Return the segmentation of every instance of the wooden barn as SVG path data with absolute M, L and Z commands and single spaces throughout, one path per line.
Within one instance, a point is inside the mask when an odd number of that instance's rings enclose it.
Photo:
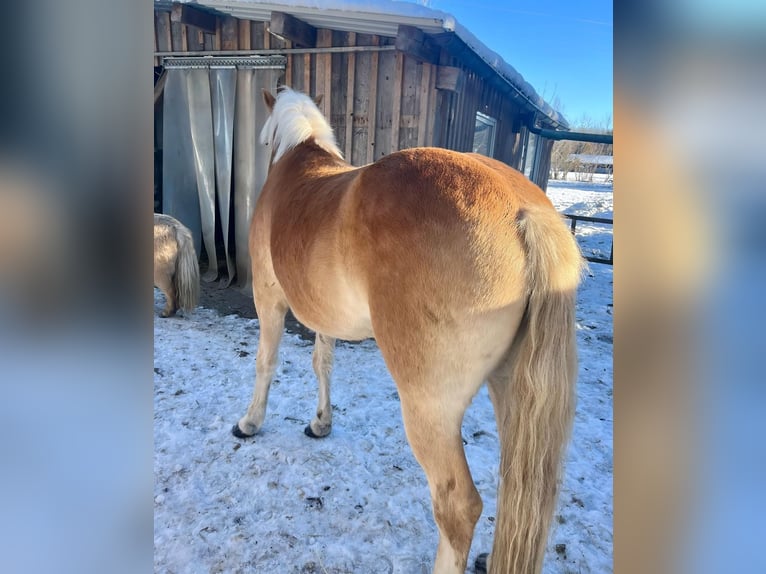
M 353 165 L 364 165 L 396 150 L 418 146 L 436 146 L 462 151 L 477 151 L 515 167 L 544 189 L 547 183 L 554 134 L 569 129 L 564 119 L 511 67 L 448 14 L 410 3 L 381 0 L 288 0 L 268 2 L 257 0 L 198 0 L 192 3 L 155 1 L 155 106 L 156 210 L 176 216 L 196 234 L 198 252 L 212 261 L 205 279 L 219 279 L 249 290 L 250 276 L 246 242 L 250 217 L 268 166 L 268 153 L 256 141 L 266 114 L 260 91 L 283 85 L 323 98 L 321 105 L 334 130 L 341 150 Z

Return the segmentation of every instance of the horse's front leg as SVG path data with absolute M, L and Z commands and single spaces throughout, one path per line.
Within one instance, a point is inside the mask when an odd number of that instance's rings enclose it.
M 232 433 L 239 438 L 246 438 L 252 436 L 258 432 L 264 420 L 269 390 L 277 363 L 278 355 L 278 349 L 282 336 L 287 305 L 283 303 L 258 307 L 260 332 L 259 339 L 259 346 L 256 358 L 256 377 L 253 398 L 246 413 L 232 429 Z
M 305 429 L 305 435 L 314 438 L 320 438 L 326 436 L 330 433 L 332 424 L 332 409 L 330 397 L 330 379 L 333 363 L 335 339 L 318 333 L 317 332 L 313 354 L 313 367 L 318 380 L 319 389 L 316 416 Z

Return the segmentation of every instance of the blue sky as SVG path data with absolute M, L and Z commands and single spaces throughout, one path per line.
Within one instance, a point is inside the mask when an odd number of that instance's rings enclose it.
M 612 65 L 613 43 L 613 19 L 612 2 L 603 0 L 540 0 L 523 2 L 515 0 L 411 0 L 434 9 L 450 13 L 486 45 L 500 55 L 522 75 L 548 103 L 556 105 L 574 128 L 586 116 L 599 127 L 611 127 L 613 84 Z

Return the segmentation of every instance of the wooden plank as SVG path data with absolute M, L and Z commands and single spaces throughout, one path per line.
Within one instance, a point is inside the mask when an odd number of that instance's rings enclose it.
M 473 135 L 475 131 L 475 124 L 477 92 L 477 85 L 475 73 L 471 72 L 467 75 L 465 100 L 463 114 L 463 122 L 460 135 L 460 144 L 459 149 L 462 151 L 471 151 L 473 146 Z
M 330 123 L 335 135 L 337 144 L 342 153 L 345 148 L 347 117 L 346 113 L 347 87 L 346 77 L 348 53 L 332 53 L 330 66 L 331 72 L 330 84 L 331 90 Z M 348 39 L 348 32 L 333 30 L 331 34 L 331 46 L 336 47 L 343 47 L 347 45 Z
M 312 59 L 311 54 L 307 53 L 308 54 L 304 54 L 303 75 L 303 92 L 307 94 L 311 95 L 311 69 Z
M 167 78 L 167 69 L 164 69 L 161 74 L 159 78 L 154 86 L 154 104 L 156 105 L 163 92 L 164 88 Z
M 264 48 L 264 36 L 268 35 L 267 28 L 267 23 L 262 22 L 252 21 L 250 27 L 250 49 L 255 50 L 260 50 Z
M 267 50 L 271 49 L 272 39 L 273 35 L 269 32 L 270 28 L 269 29 L 270 24 L 264 24 L 263 43 L 263 48 Z
M 370 82 L 369 89 L 370 97 L 368 111 L 368 130 L 366 163 L 374 162 L 374 151 L 376 132 L 377 95 L 378 81 L 378 74 L 379 52 L 372 52 L 370 59 Z M 372 36 L 371 45 L 379 45 L 379 36 Z
M 221 50 L 222 40 L 222 22 L 221 18 L 216 18 L 216 30 L 215 35 L 213 40 L 214 50 L 219 51 Z
M 391 122 L 391 148 L 389 153 L 399 149 L 399 139 L 401 123 L 401 109 L 403 93 L 402 93 L 404 66 L 404 53 L 400 52 L 396 52 L 395 56 L 393 89 L 392 92 L 393 101 Z
M 369 113 L 371 76 L 370 72 L 372 61 L 372 53 L 364 52 L 355 55 L 355 67 L 353 71 L 353 112 L 352 125 L 353 133 L 351 154 L 348 158 L 349 162 L 356 166 L 360 166 L 368 163 L 368 140 L 370 136 L 369 129 Z M 367 46 L 372 43 L 372 36 L 363 34 L 356 34 L 356 44 Z
M 272 33 L 280 36 L 286 40 L 290 40 L 297 47 L 312 47 L 316 46 L 317 38 L 317 29 L 305 22 L 287 13 L 275 11 L 271 13 L 271 23 L 269 28 Z
M 463 89 L 459 91 L 455 91 L 454 95 L 456 99 L 454 122 L 452 124 L 450 131 L 451 138 L 450 149 L 456 150 L 460 150 L 460 134 L 464 118 L 465 102 L 465 94 Z
M 398 149 L 417 147 L 418 131 L 417 117 L 419 109 L 419 93 L 422 71 L 422 63 L 411 57 L 404 55 L 402 83 L 401 112 L 399 123 L 400 128 L 399 135 Z
M 173 3 L 171 10 L 171 21 L 181 23 L 188 26 L 192 26 L 204 32 L 214 33 L 216 26 L 216 18 L 214 14 L 201 10 L 188 4 L 183 4 Z
M 434 134 L 437 117 L 436 99 L 438 95 L 436 88 L 436 76 L 437 76 L 434 65 L 428 65 L 429 72 L 428 103 L 428 119 L 426 125 L 426 135 L 424 145 L 428 146 L 432 146 L 436 145 L 434 139 Z
M 293 82 L 292 80 L 293 76 L 293 55 L 288 53 L 286 57 L 285 81 L 285 85 L 292 88 Z M 292 47 L 292 43 L 290 41 L 286 41 L 285 44 L 288 49 Z
M 465 80 L 464 74 L 460 68 L 449 66 L 438 66 L 437 71 L 437 81 L 436 85 L 437 89 L 456 92 L 460 92 L 464 84 Z
M 430 145 L 430 142 L 427 143 L 427 132 L 428 128 L 430 107 L 429 103 L 430 97 L 430 87 L 432 64 L 425 63 L 421 65 L 421 80 L 419 94 L 419 116 L 417 140 L 417 145 L 420 146 Z
M 251 49 L 251 22 L 248 20 L 238 20 L 239 49 L 243 50 L 247 50 Z
M 331 119 L 332 103 L 332 53 L 317 54 L 317 88 L 316 86 L 317 96 L 322 95 L 321 109 L 326 118 Z M 332 31 L 328 29 L 321 29 L 317 31 L 317 47 L 332 47 Z
M 305 91 L 303 88 L 304 71 L 305 61 L 305 55 L 298 54 L 293 57 L 292 68 L 293 76 L 292 80 L 293 88 L 299 91 Z
M 183 51 L 189 51 L 188 33 L 188 29 L 186 25 L 180 25 L 181 35 L 181 46 Z
M 398 50 L 422 62 L 435 63 L 438 61 L 439 53 L 439 48 L 419 29 L 413 26 L 399 25 L 395 45 Z
M 350 162 L 352 157 L 354 106 L 354 90 L 356 67 L 356 54 L 352 52 L 348 54 L 347 71 L 346 115 L 345 134 L 345 158 Z M 352 46 L 356 44 L 356 32 L 348 32 L 347 45 Z
M 211 51 L 215 49 L 215 34 L 205 33 L 204 36 L 204 51 Z
M 323 95 L 324 85 L 323 79 L 326 74 L 325 71 L 325 65 L 326 61 L 323 54 L 317 54 L 314 59 L 316 70 L 317 83 L 315 96 Z M 319 107 L 321 112 L 326 116 L 324 106 L 324 97 Z M 323 36 L 323 30 L 318 30 L 318 36 L 317 43 L 320 42 L 319 36 Z
M 171 35 L 171 29 L 170 14 L 167 12 L 155 12 L 155 19 L 157 43 L 157 47 L 158 51 L 168 51 L 172 50 Z
M 160 51 L 160 47 L 158 35 L 158 27 L 159 21 L 158 16 L 158 12 L 155 11 L 154 16 L 154 49 L 155 53 Z M 156 67 L 160 65 L 160 61 L 158 57 L 154 55 L 154 66 Z
M 223 51 L 240 49 L 238 47 L 238 24 L 235 18 L 227 15 L 223 17 L 221 29 L 221 46 Z
M 182 25 L 182 37 L 185 38 L 186 46 L 186 50 L 189 52 L 196 52 L 204 49 L 204 39 L 199 37 L 200 31 L 195 29 L 195 28 Z
M 373 160 L 377 160 L 393 151 L 391 145 L 392 117 L 394 97 L 393 90 L 393 82 L 395 66 L 395 53 L 385 53 L 380 55 L 378 64 L 377 107 L 374 143 L 374 155 Z
M 184 45 L 182 35 L 182 29 L 186 27 L 182 24 L 173 22 L 170 22 L 171 36 L 171 45 L 173 51 L 186 51 L 186 47 Z

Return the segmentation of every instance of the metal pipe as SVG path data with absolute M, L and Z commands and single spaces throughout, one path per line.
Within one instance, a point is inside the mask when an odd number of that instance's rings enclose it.
M 613 144 L 613 134 L 601 134 L 582 132 L 577 132 L 540 128 L 532 126 L 528 126 L 528 130 L 532 133 L 548 139 L 557 141 L 562 140 L 590 142 L 594 143 Z
M 213 50 L 197 51 L 158 51 L 154 52 L 154 57 L 186 57 L 209 56 L 260 56 L 298 54 L 347 53 L 352 52 L 373 52 L 392 51 L 396 50 L 396 45 L 388 45 L 384 46 L 350 46 L 315 48 L 298 48 L 247 50 L 241 50 L 217 51 Z

